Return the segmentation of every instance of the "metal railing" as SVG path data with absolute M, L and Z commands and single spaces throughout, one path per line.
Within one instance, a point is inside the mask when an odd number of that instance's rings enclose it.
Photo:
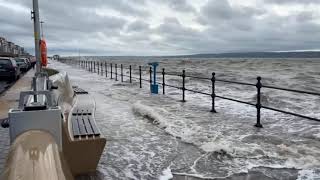
M 320 93 L 278 87 L 267 85 L 262 85 L 262 77 L 257 77 L 255 83 L 250 83 L 220 79 L 216 78 L 216 74 L 213 72 L 210 77 L 200 77 L 189 75 L 187 75 L 185 70 L 179 73 L 166 72 L 164 67 L 161 72 L 156 73 L 162 75 L 162 82 L 158 82 L 162 87 L 162 93 L 165 94 L 167 87 L 178 89 L 182 91 L 182 102 L 186 102 L 186 91 L 203 95 L 211 97 L 211 112 L 216 113 L 215 104 L 216 97 L 222 99 L 252 106 L 256 107 L 256 122 L 255 126 L 259 128 L 263 127 L 261 123 L 261 109 L 265 109 L 298 117 L 320 122 L 320 119 L 313 117 L 311 117 L 293 112 L 287 111 L 264 105 L 261 102 L 261 92 L 262 88 L 267 89 L 279 90 L 284 91 L 310 95 L 316 96 L 320 96 Z M 149 70 L 145 67 L 145 71 L 150 75 L 149 79 L 142 78 L 142 74 L 143 70 L 141 65 L 138 69 L 132 68 L 132 65 L 127 66 L 127 68 L 123 66 L 123 64 L 120 65 L 120 76 L 118 73 L 118 65 L 110 63 L 98 61 L 79 61 L 77 65 L 81 68 L 85 69 L 91 72 L 96 72 L 102 76 L 104 72 L 107 78 L 110 73 L 110 78 L 113 79 L 113 75 L 115 76 L 115 80 L 118 81 L 118 76 L 122 77 L 121 78 L 121 82 L 124 82 L 124 77 L 128 77 L 131 84 L 133 79 L 140 81 L 139 82 L 139 87 L 142 88 L 143 82 L 148 82 L 152 85 L 152 71 L 151 66 Z M 220 82 L 245 86 L 250 86 L 256 88 L 256 103 L 248 102 L 216 94 L 216 82 Z M 211 81 L 211 92 L 204 92 L 186 88 L 186 84 L 185 77 L 191 78 Z M 178 86 L 166 83 L 166 76 L 172 76 L 181 77 L 182 86 Z M 133 77 L 132 74 L 133 70 L 139 73 L 139 77 Z M 129 75 L 123 73 L 123 69 L 129 70 Z

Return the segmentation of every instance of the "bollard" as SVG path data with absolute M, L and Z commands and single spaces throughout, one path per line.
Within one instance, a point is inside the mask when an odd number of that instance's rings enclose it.
M 104 68 L 106 71 L 106 77 L 108 77 L 108 66 L 107 62 L 108 61 L 104 62 Z
M 123 82 L 123 64 L 121 64 L 121 82 Z
M 149 78 L 150 86 L 151 88 L 152 82 L 152 68 L 151 66 L 149 70 L 150 76 L 150 80 Z
M 185 97 L 185 70 L 183 70 L 182 73 L 181 77 L 182 75 L 182 89 L 181 87 L 182 91 L 182 102 L 186 102 Z
M 261 77 L 257 77 L 257 82 L 256 86 L 257 90 L 257 102 L 256 106 L 257 112 L 257 124 L 256 122 L 255 127 L 262 128 L 263 128 L 263 127 L 260 121 L 261 119 L 261 87 L 262 89 Z
M 163 94 L 165 94 L 165 68 L 163 68 L 162 71 L 162 75 L 163 85 L 162 83 L 163 90 Z
M 129 67 L 129 71 L 130 83 L 132 83 L 132 66 L 130 65 Z
M 115 80 L 118 81 L 117 76 L 117 64 L 115 64 Z
M 215 85 L 216 77 L 215 79 L 215 74 L 213 71 L 211 80 L 212 84 L 212 92 L 211 96 L 212 100 L 212 107 L 211 112 L 216 113 L 217 113 L 215 109 L 215 96 L 216 98 L 215 89 Z
M 139 66 L 139 78 L 140 88 L 142 88 L 142 73 L 141 66 Z
M 110 68 L 110 74 L 112 80 L 113 78 L 113 64 L 111 62 L 110 66 L 111 70 Z

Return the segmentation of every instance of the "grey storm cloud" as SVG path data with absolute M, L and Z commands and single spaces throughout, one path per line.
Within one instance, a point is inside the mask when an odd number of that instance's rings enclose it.
M 312 3 L 319 4 L 320 2 L 319 0 L 264 0 L 264 2 L 268 3 L 283 4 L 308 4 Z
M 192 12 L 192 14 L 195 10 L 195 9 L 192 5 L 187 2 L 187 0 L 166 0 L 166 1 L 172 9 L 179 11 L 186 12 Z
M 39 0 L 41 19 L 45 22 L 44 31 L 48 46 L 49 54 L 55 53 L 69 55 L 81 53 L 87 55 L 166 55 L 239 51 L 278 51 L 319 49 L 320 43 L 315 40 L 320 38 L 320 14 L 313 9 L 309 9 L 303 6 L 312 4 L 319 9 L 320 5 L 319 0 L 261 0 L 259 4 L 254 5 L 255 0 L 251 0 L 253 5 L 243 5 L 234 0 L 209 0 L 199 5 L 199 0 L 100 0 L 57 0 L 53 1 L 47 0 Z M 33 51 L 33 27 L 30 15 L 32 0 L 0 0 L 0 34 L 9 40 L 21 45 L 31 52 Z M 288 13 L 278 12 L 269 6 L 276 6 Z M 291 8 L 297 6 L 302 8 L 290 12 Z

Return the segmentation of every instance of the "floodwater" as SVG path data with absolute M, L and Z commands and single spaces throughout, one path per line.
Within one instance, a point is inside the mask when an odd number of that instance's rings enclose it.
M 187 92 L 186 97 L 187 102 L 181 102 L 181 90 L 172 88 L 166 87 L 166 94 L 162 96 L 161 85 L 159 95 L 150 95 L 148 82 L 144 83 L 141 90 L 137 79 L 130 83 L 128 78 L 124 76 L 124 82 L 112 80 L 104 74 L 100 75 L 56 62 L 51 62 L 50 66 L 69 73 L 72 84 L 89 91 L 96 103 L 96 119 L 101 131 L 107 139 L 107 145 L 99 165 L 97 173 L 93 175 L 79 178 L 80 179 L 168 179 L 172 176 L 176 179 L 218 179 L 320 179 L 320 122 L 313 121 L 262 109 L 262 130 L 254 127 L 256 119 L 256 111 L 255 107 L 216 98 L 216 109 L 218 113 L 211 113 L 211 97 Z M 206 77 L 211 77 L 211 73 L 215 72 L 218 79 L 238 81 L 256 84 L 256 76 L 262 76 L 262 84 L 316 92 L 320 91 L 320 60 L 260 59 L 184 60 L 160 60 L 160 68 L 166 68 L 166 72 L 179 73 L 185 68 L 187 75 Z M 262 89 L 262 104 L 313 117 L 320 118 L 320 97 L 275 90 Z M 256 88 L 253 87 L 216 82 L 216 94 L 248 102 L 255 103 L 256 99 Z M 194 90 L 211 93 L 211 82 L 207 80 L 201 80 L 193 78 L 186 78 L 186 87 Z M 136 69 L 140 64 L 144 70 L 148 69 L 147 60 L 123 60 L 112 60 L 113 63 L 123 64 L 126 68 L 130 63 Z M 181 77 L 166 75 L 166 84 L 181 86 Z M 144 71 L 143 75 L 144 79 L 149 79 L 149 73 Z M 138 71 L 133 69 L 133 76 L 138 77 Z M 123 72 L 129 73 L 128 69 Z

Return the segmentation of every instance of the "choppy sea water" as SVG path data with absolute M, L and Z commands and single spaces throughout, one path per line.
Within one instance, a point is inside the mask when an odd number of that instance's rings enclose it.
M 85 179 L 155 179 L 173 176 L 177 179 L 187 177 L 214 179 L 218 178 L 235 179 L 320 179 L 320 131 L 320 123 L 262 109 L 262 119 L 263 129 L 254 128 L 256 111 L 253 107 L 220 99 L 216 100 L 217 115 L 210 112 L 211 106 L 211 101 L 210 97 L 187 92 L 186 96 L 187 102 L 181 103 L 181 90 L 166 87 L 166 95 L 150 95 L 148 83 L 140 90 L 136 79 L 131 85 L 126 77 L 123 82 L 111 80 L 103 75 L 92 74 L 76 68 L 53 62 L 50 66 L 69 72 L 71 80 L 77 85 L 89 91 L 95 100 L 97 105 L 96 117 L 103 133 L 108 139 L 107 146 L 100 163 L 98 173 L 89 177 L 81 177 Z M 212 72 L 216 72 L 217 78 L 252 83 L 256 83 L 256 77 L 261 75 L 263 84 L 316 92 L 320 91 L 320 60 L 316 59 L 301 60 L 297 59 L 231 59 L 191 60 L 172 59 L 168 60 L 160 60 L 160 68 L 166 68 L 167 72 L 180 73 L 184 68 L 189 75 L 205 77 L 210 77 Z M 320 97 L 273 90 L 263 89 L 262 104 L 314 117 L 320 118 Z M 255 102 L 255 87 L 250 87 L 221 83 L 216 83 L 217 94 L 249 102 Z M 187 88 L 210 93 L 210 81 L 187 78 L 186 83 Z M 125 59 L 113 60 L 106 58 L 99 58 L 99 60 L 122 64 L 126 67 L 130 64 L 135 67 L 142 65 L 146 70 L 148 60 Z M 181 78 L 167 75 L 165 80 L 169 84 L 181 86 Z M 144 72 L 144 78 L 148 79 L 148 73 Z M 132 75 L 137 76 L 137 70 Z

